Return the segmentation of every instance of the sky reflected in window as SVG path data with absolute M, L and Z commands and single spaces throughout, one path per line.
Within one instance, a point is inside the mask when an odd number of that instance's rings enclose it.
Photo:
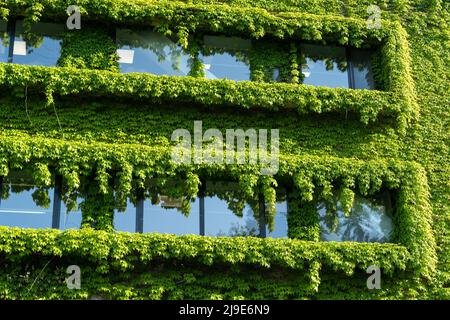
M 244 200 L 239 198 L 241 194 L 241 190 L 238 183 L 222 181 L 207 181 L 206 186 L 205 209 L 205 234 L 209 236 L 260 236 L 260 225 L 259 212 L 254 213 L 252 206 Z M 280 198 L 280 201 L 276 203 L 276 213 L 273 219 L 270 223 L 273 227 L 272 231 L 269 230 L 269 216 L 266 216 L 266 237 L 280 238 L 287 237 L 287 203 Z
M 0 21 L 0 62 L 8 62 L 9 46 L 9 36 L 7 33 L 7 24 L 4 22 Z
M 273 231 L 270 231 L 268 226 L 266 226 L 266 231 L 267 237 L 276 238 L 287 238 L 288 229 L 287 218 L 287 202 L 285 199 L 284 201 L 278 202 L 276 204 L 276 213 L 274 219 L 274 227 Z
M 304 76 L 303 83 L 316 86 L 322 86 L 334 88 L 338 87 L 347 88 L 349 87 L 349 83 L 346 59 L 346 52 L 344 47 L 337 47 L 303 44 L 300 48 L 304 63 L 302 66 L 302 72 Z
M 61 24 L 47 23 L 37 23 L 32 26 L 31 33 L 24 35 L 23 21 L 17 21 L 16 26 L 16 30 L 13 53 L 13 63 L 40 66 L 56 66 L 59 58 L 61 50 L 62 34 L 64 30 L 64 26 Z
M 242 213 L 242 217 L 236 214 L 228 208 L 227 202 L 216 196 L 205 197 L 205 234 L 209 236 L 259 236 L 259 225 L 253 214 L 253 211 L 247 204 Z
M 4 226 L 39 229 L 52 227 L 53 207 L 53 188 L 37 188 L 27 181 L 13 181 L 2 183 L 1 189 L 3 197 L 0 201 L 0 225 Z M 7 195 L 9 191 L 9 197 Z
M 151 31 L 142 31 L 127 29 L 116 29 L 116 41 L 118 48 L 118 52 L 120 69 L 122 73 L 139 72 L 145 72 L 157 75 L 166 75 L 187 76 L 190 70 L 188 62 L 190 57 L 187 53 L 183 51 L 182 47 L 165 36 L 160 33 Z
M 136 208 L 134 204 L 128 199 L 127 200 L 126 208 L 121 208 L 121 210 L 117 209 L 114 210 L 114 215 L 113 226 L 116 231 L 136 232 Z
M 325 203 L 320 203 L 317 208 L 319 215 L 321 234 L 321 241 L 343 241 L 366 242 L 376 242 L 383 243 L 391 241 L 393 226 L 392 217 L 386 204 L 383 199 L 367 198 L 357 195 L 355 197 L 353 207 L 349 215 L 345 216 L 339 201 L 334 202 L 335 208 L 328 211 Z
M 61 231 L 62 230 L 71 229 L 80 229 L 82 221 L 82 214 L 81 210 L 79 206 L 83 199 L 78 197 L 76 201 L 77 205 L 76 209 L 72 211 L 69 211 L 67 207 L 63 201 L 61 203 L 60 226 Z
M 152 232 L 172 234 L 180 235 L 187 234 L 194 234 L 198 235 L 200 231 L 199 226 L 199 198 L 191 202 L 191 208 L 189 213 L 186 217 L 180 210 L 182 199 L 174 199 L 160 194 L 160 202 L 157 204 L 152 204 L 150 199 L 146 199 L 144 203 L 144 225 L 143 229 L 144 233 Z
M 228 79 L 236 81 L 243 81 L 250 80 L 251 76 L 247 53 L 251 46 L 251 41 L 235 37 L 211 36 L 205 36 L 204 38 L 205 52 L 199 54 L 199 58 L 203 65 L 206 79 Z

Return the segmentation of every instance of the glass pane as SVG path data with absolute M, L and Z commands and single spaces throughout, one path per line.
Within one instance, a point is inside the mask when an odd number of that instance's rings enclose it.
M 62 24 L 46 23 L 38 23 L 33 25 L 30 34 L 24 34 L 23 24 L 22 21 L 17 21 L 16 26 L 16 32 L 14 44 L 13 61 L 14 63 L 30 65 L 47 66 L 56 66 L 58 60 L 60 56 L 62 35 L 64 28 Z
M 321 236 L 321 241 L 343 241 L 366 242 L 378 242 L 382 243 L 387 242 L 391 239 L 393 227 L 392 217 L 385 198 L 365 198 L 356 194 L 355 197 L 352 210 L 347 217 L 344 215 L 341 204 L 338 200 L 333 204 L 334 208 L 330 209 L 325 203 L 320 203 L 317 208 L 319 213 Z
M 351 65 L 354 79 L 354 83 L 355 89 L 375 89 L 374 81 L 371 66 L 371 53 L 369 50 L 355 49 L 351 49 Z
M 229 182 L 216 182 L 210 181 L 206 183 L 205 210 L 205 234 L 209 236 L 260 236 L 259 211 L 255 213 L 253 209 L 258 201 L 246 200 L 240 198 L 241 190 L 237 183 Z M 276 213 L 272 221 L 266 221 L 266 236 L 276 238 L 287 237 L 287 204 L 280 196 L 276 205 Z M 250 202 L 254 204 L 252 209 Z M 269 215 L 266 220 L 270 220 Z
M 125 208 L 115 209 L 114 212 L 114 216 L 113 225 L 115 230 L 120 231 L 132 232 L 136 232 L 136 208 L 134 204 L 127 198 L 127 203 Z
M 126 29 L 116 29 L 116 41 L 118 50 L 120 69 L 122 73 L 137 72 L 146 72 L 158 75 L 172 75 L 183 76 L 188 75 L 190 69 L 188 63 L 189 55 L 183 51 L 182 47 L 163 35 L 159 33 L 151 31 L 141 31 Z
M 286 200 L 275 203 L 277 204 L 276 205 L 276 213 L 274 219 L 273 226 L 274 224 L 273 231 L 270 231 L 269 227 L 267 225 L 266 228 L 266 233 L 267 237 L 276 238 L 287 238 L 287 232 L 288 228 L 287 219 L 287 204 Z
M 0 202 L 0 225 L 27 228 L 51 228 L 52 226 L 54 188 L 39 188 L 33 185 L 32 179 L 29 176 L 16 173 L 12 173 L 1 185 L 1 192 L 2 196 Z
M 81 198 L 77 198 L 76 203 L 76 209 L 72 211 L 69 210 L 65 204 L 63 200 L 61 203 L 61 207 L 60 228 L 61 230 L 72 229 L 78 229 L 81 227 L 82 219 L 82 213 L 80 208 L 79 205 L 82 201 L 82 199 Z
M 247 53 L 251 46 L 251 41 L 233 37 L 228 37 L 204 36 L 205 49 L 203 53 L 199 54 L 199 58 L 202 62 L 204 66 L 204 70 L 206 78 L 213 79 L 224 78 L 237 81 L 241 81 L 250 80 L 250 70 Z
M 199 234 L 199 202 L 198 198 L 191 202 L 191 208 L 189 213 L 187 216 L 183 214 L 181 210 L 183 199 L 179 198 L 172 198 L 162 195 L 158 195 L 158 204 L 152 204 L 151 199 L 146 199 L 144 203 L 144 223 L 143 232 L 146 233 L 150 232 L 165 233 L 180 235 L 185 234 Z
M 0 21 L 0 35 L 1 39 L 0 46 L 0 62 L 8 62 L 9 44 L 9 36 L 7 32 L 7 24 L 4 22 Z
M 341 47 L 337 47 L 313 45 L 301 45 L 301 53 L 304 59 L 302 67 L 302 71 L 305 77 L 303 83 L 318 86 L 333 87 L 338 87 L 349 88 L 349 82 L 347 70 L 346 53 L 345 48 Z
M 247 204 L 242 212 L 243 213 L 235 213 L 229 209 L 227 202 L 216 196 L 205 197 L 205 234 L 209 236 L 259 236 L 259 225 L 254 216 L 253 211 Z

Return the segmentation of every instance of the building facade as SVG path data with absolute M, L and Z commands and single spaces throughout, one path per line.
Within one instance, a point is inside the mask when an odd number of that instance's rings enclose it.
M 0 259 L 4 265 L 0 277 L 0 298 L 11 299 L 105 298 L 110 299 L 349 299 L 449 297 L 448 249 L 449 195 L 448 134 L 444 124 L 448 121 L 448 8 L 439 1 L 314 1 L 211 1 L 17 0 L 0 2 L 0 81 L 2 94 L 0 100 Z M 377 273 L 381 282 L 370 277 Z

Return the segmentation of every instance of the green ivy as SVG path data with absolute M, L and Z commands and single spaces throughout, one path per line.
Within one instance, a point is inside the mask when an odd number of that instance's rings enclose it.
M 276 39 L 287 43 L 287 65 L 281 74 L 292 83 L 211 81 L 201 78 L 201 72 L 193 72 L 192 77 L 180 78 L 117 74 L 111 42 L 107 42 L 98 56 L 88 49 L 90 38 L 75 33 L 66 39 L 61 69 L 0 64 L 2 96 L 0 104 L 0 175 L 5 178 L 10 170 L 29 170 L 39 187 L 33 195 L 35 201 L 44 206 L 49 204 L 48 190 L 53 170 L 64 177 L 63 197 L 67 207 L 72 208 L 76 198 L 90 191 L 98 196 L 85 199 L 82 229 L 77 231 L 35 230 L 0 227 L 0 297 L 4 299 L 29 299 L 88 298 L 93 295 L 115 299 L 280 299 L 303 298 L 326 299 L 398 299 L 431 298 L 448 299 L 450 295 L 450 218 L 448 149 L 449 51 L 449 4 L 441 0 L 375 1 L 382 8 L 383 28 L 377 31 L 365 28 L 367 1 L 301 1 L 232 0 L 225 2 L 202 0 L 180 2 L 94 1 L 80 0 L 84 21 L 155 27 L 174 36 L 190 51 L 193 64 L 200 70 L 198 51 L 191 38 L 207 32 L 257 39 Z M 170 189 L 173 195 L 196 196 L 201 178 L 214 177 L 237 182 L 242 191 L 235 208 L 263 193 L 272 207 L 276 185 L 289 185 L 289 239 L 227 238 L 117 233 L 112 230 L 112 210 L 129 194 L 143 189 L 146 196 L 152 195 L 169 180 L 179 178 L 180 185 Z M 280 171 L 272 179 L 262 178 L 256 166 L 177 166 L 170 162 L 170 132 L 179 127 L 190 128 L 193 119 L 204 119 L 206 126 L 219 128 L 280 127 Z M 343 191 L 344 202 L 349 204 L 353 194 L 370 195 L 389 188 L 396 196 L 395 223 L 395 244 L 320 243 L 315 201 L 329 199 L 336 192 Z M 318 88 L 300 85 L 296 40 L 377 48 L 374 72 L 381 91 L 364 91 Z M 0 17 L 23 16 L 34 22 L 40 19 L 65 20 L 68 1 L 52 0 L 39 1 L 41 7 L 33 0 L 0 1 Z M 63 283 L 66 266 L 79 263 L 83 270 L 81 290 L 68 290 Z M 382 290 L 367 290 L 365 268 L 373 263 L 383 267 Z M 274 53 L 267 56 L 267 69 L 260 68 L 256 76 L 267 81 L 278 56 Z M 395 118 L 404 135 L 391 130 L 388 118 Z M 71 44 L 79 35 L 86 45 L 78 48 Z M 354 119 L 353 112 L 367 125 L 363 126 Z M 96 32 L 95 38 L 105 39 L 103 31 Z M 57 126 L 56 113 L 60 116 L 62 126 Z M 9 190 L 3 189 L 2 199 L 7 197 Z M 236 195 L 221 194 L 226 200 Z
M 240 8 L 231 6 L 211 5 L 203 6 L 170 2 L 155 5 L 150 3 L 140 7 L 141 13 L 137 14 L 132 2 L 110 1 L 104 0 L 109 6 L 105 7 L 100 3 L 83 2 L 82 6 L 92 20 L 107 16 L 110 23 L 122 23 L 152 26 L 167 34 L 176 34 L 184 48 L 189 45 L 189 35 L 210 32 L 253 38 L 273 37 L 279 39 L 309 41 L 362 47 L 381 45 L 383 59 L 378 65 L 380 81 L 386 93 L 362 90 L 318 88 L 306 85 L 280 84 L 237 83 L 224 80 L 215 81 L 200 79 L 173 77 L 158 77 L 147 74 L 133 75 L 110 74 L 103 71 L 97 71 L 44 68 L 2 65 L 0 71 L 0 82 L 7 86 L 33 86 L 46 91 L 49 103 L 53 101 L 51 94 L 88 94 L 94 91 L 97 96 L 124 96 L 192 102 L 207 105 L 230 105 L 244 107 L 264 106 L 271 109 L 294 108 L 300 113 L 353 112 L 360 114 L 363 123 L 376 120 L 380 113 L 395 117 L 402 132 L 417 118 L 419 113 L 413 82 L 410 75 L 410 56 L 405 32 L 400 23 L 385 20 L 382 29 L 368 29 L 363 19 L 315 15 L 295 12 L 273 13 L 254 8 Z M 42 12 L 49 11 L 48 17 L 57 19 L 62 17 L 53 13 L 66 8 L 64 1 L 53 0 L 41 4 L 35 11 L 31 5 L 23 14 L 34 22 Z M 264 67 L 254 65 L 253 79 L 258 81 L 271 79 L 275 66 L 267 60 Z M 280 69 L 282 78 L 294 83 L 298 82 L 300 73 L 295 60 L 290 57 L 291 69 L 289 77 L 285 67 Z M 202 76 L 194 43 L 191 76 Z M 106 54 L 104 61 L 108 69 L 115 68 L 111 54 Z M 11 8 L 19 14 L 24 3 L 17 4 L 11 3 Z M 81 62 L 72 58 L 68 60 L 79 68 Z M 112 48 L 104 46 L 108 53 Z M 273 60 L 280 59 L 272 54 Z M 91 67 L 97 67 L 95 62 Z

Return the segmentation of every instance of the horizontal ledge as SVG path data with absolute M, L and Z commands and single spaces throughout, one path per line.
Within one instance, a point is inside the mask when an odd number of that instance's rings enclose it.
M 257 265 L 267 268 L 278 267 L 304 271 L 312 263 L 319 263 L 336 271 L 350 275 L 357 269 L 364 269 L 372 265 L 376 265 L 391 274 L 394 270 L 405 270 L 410 256 L 406 247 L 397 244 L 317 242 L 288 239 L 264 239 L 252 237 L 213 237 L 193 235 L 177 235 L 155 233 L 139 234 L 123 232 L 109 232 L 90 229 L 70 230 L 63 231 L 51 229 L 25 229 L 0 226 L 0 253 L 9 256 L 18 255 L 22 257 L 36 254 L 60 257 L 67 255 L 80 257 L 99 264 L 106 262 L 119 267 L 140 261 L 140 263 L 148 263 L 154 260 L 168 260 L 189 261 L 211 266 L 217 263 Z
M 373 90 L 317 87 L 303 84 L 279 83 L 264 83 L 247 81 L 237 82 L 225 79 L 210 79 L 174 76 L 161 76 L 143 73 L 134 73 L 124 74 L 103 70 L 78 69 L 65 67 L 45 67 L 0 63 L 0 83 L 8 87 L 20 87 L 37 88 L 50 94 L 57 94 L 61 96 L 89 94 L 98 97 L 121 97 L 139 100 L 148 99 L 157 102 L 185 102 L 208 106 L 215 106 L 234 107 L 242 109 L 262 109 L 274 111 L 283 110 L 295 110 L 300 114 L 336 112 L 344 113 L 351 112 L 359 114 L 363 123 L 377 120 L 380 114 L 396 118 L 401 112 L 399 105 L 403 101 L 392 93 Z

